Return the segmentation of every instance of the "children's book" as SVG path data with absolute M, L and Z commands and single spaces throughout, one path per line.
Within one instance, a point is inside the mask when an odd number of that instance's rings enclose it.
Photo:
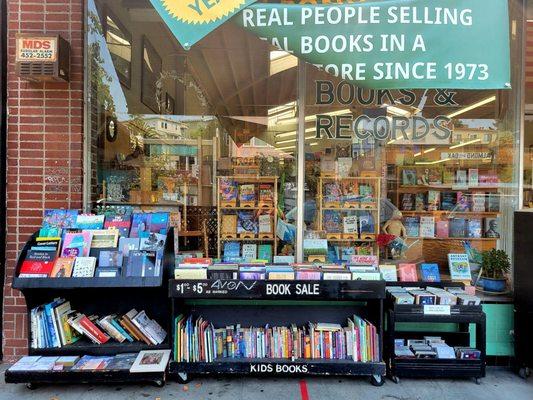
M 417 184 L 417 175 L 415 170 L 406 169 L 402 169 L 402 185 L 405 186 L 413 186 Z
M 239 187 L 239 200 L 242 202 L 249 202 L 254 201 L 256 200 L 256 196 L 255 185 L 253 184 L 241 184 Z
M 104 225 L 105 215 L 83 214 L 79 214 L 76 219 L 76 229 L 85 230 L 95 230 L 102 229 Z
M 238 211 L 237 230 L 238 233 L 249 233 L 258 234 L 258 222 L 254 215 L 254 211 Z
M 147 237 L 149 234 L 149 213 L 133 213 L 130 234 L 130 238 L 134 238 Z
M 269 264 L 270 262 L 271 264 L 273 256 L 272 245 L 270 244 L 262 244 L 258 245 L 258 256 L 257 254 L 258 259 L 263 260 L 267 260 Z
M 222 201 L 233 201 L 237 199 L 238 184 L 234 181 L 233 180 L 224 178 L 225 179 L 220 179 L 220 188 L 219 186 L 220 196 Z
M 428 211 L 435 211 L 440 209 L 440 191 L 430 190 L 428 193 L 427 201 L 428 205 Z
M 168 231 L 169 224 L 170 218 L 170 212 L 155 212 L 153 213 L 149 213 L 148 222 L 148 231 L 154 233 L 163 235 L 167 235 Z
M 85 257 L 89 256 L 91 246 L 92 234 L 89 232 L 78 232 L 74 233 L 70 232 L 66 232 L 64 236 L 63 243 L 63 247 L 61 255 L 64 257 Z
M 420 237 L 425 238 L 431 238 L 435 237 L 435 218 L 431 216 L 421 216 L 420 219 Z
M 458 190 L 457 195 L 457 201 L 455 209 L 456 211 L 463 212 L 469 211 L 470 208 L 469 203 L 469 195 L 466 193 Z
M 451 278 L 452 280 L 467 281 L 471 281 L 471 273 L 469 261 L 469 258 L 467 254 L 459 254 L 449 253 L 448 256 L 449 267 Z
M 361 234 L 364 233 L 368 233 L 372 234 L 375 233 L 375 229 L 373 216 L 369 213 L 364 213 L 366 214 L 361 214 L 358 216 L 359 226 L 359 231 Z
M 482 219 L 478 218 L 472 218 L 467 220 L 467 237 L 472 238 L 481 238 L 482 236 Z
M 419 217 L 405 217 L 404 220 L 404 225 L 406 229 L 406 236 L 409 237 L 419 237 L 420 235 L 420 221 Z
M 270 214 L 260 214 L 258 217 L 258 225 L 259 233 L 272 233 L 273 231 L 272 222 L 272 218 Z
M 420 266 L 420 271 L 422 280 L 426 282 L 440 282 L 440 273 L 438 264 L 432 263 L 422 263 Z
M 273 204 L 274 202 L 274 194 L 273 185 L 269 184 L 260 184 L 259 187 L 259 201 L 260 203 Z
M 44 216 L 42 226 L 44 228 L 49 228 L 70 229 L 75 228 L 78 214 L 77 210 L 50 209 L 49 209 L 44 211 Z
M 426 199 L 426 195 L 423 193 L 417 193 L 415 199 L 415 210 L 418 211 L 425 211 L 427 208 Z
M 416 264 L 410 263 L 400 263 L 398 266 L 398 273 L 399 281 L 402 282 L 416 282 L 418 281 L 418 277 Z
M 238 242 L 227 242 L 225 243 L 224 244 L 224 260 L 226 261 L 231 260 L 235 260 L 240 258 L 240 243 Z
M 383 279 L 388 282 L 394 282 L 398 281 L 398 278 L 396 265 L 379 265 L 379 270 Z
M 357 234 L 358 232 L 358 219 L 357 215 L 350 215 L 343 217 L 343 233 L 348 234 Z
M 340 186 L 338 182 L 327 182 L 329 183 L 325 183 L 323 188 L 324 190 L 323 197 L 324 195 L 324 202 L 338 202 L 342 199 L 341 198 L 342 195 Z
M 50 274 L 50 277 L 57 278 L 61 278 L 70 277 L 72 274 L 75 258 L 73 257 L 60 257 L 55 260 L 54 266 Z
M 121 237 L 128 237 L 131 226 L 131 214 L 121 215 L 118 214 L 116 215 L 105 216 L 104 227 L 105 229 L 114 228 L 118 230 Z
M 340 212 L 336 210 L 323 210 L 323 226 L 324 230 L 328 233 L 338 233 L 342 232 L 342 220 Z

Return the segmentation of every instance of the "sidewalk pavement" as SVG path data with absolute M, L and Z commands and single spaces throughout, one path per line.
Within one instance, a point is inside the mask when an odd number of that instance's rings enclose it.
M 42 386 L 34 390 L 27 389 L 25 385 L 4 384 L 4 379 L 0 379 L 0 400 L 139 400 L 265 400 L 435 400 L 533 400 L 533 378 L 526 382 L 511 372 L 504 369 L 488 368 L 487 375 L 478 386 L 471 380 L 413 380 L 403 379 L 399 384 L 395 384 L 388 379 L 383 387 L 374 387 L 365 379 L 360 378 L 316 377 L 290 378 L 255 378 L 251 377 L 207 378 L 203 377 L 192 381 L 186 385 L 181 385 L 175 382 L 169 382 L 162 388 L 146 385 L 123 385 L 115 386 L 97 385 Z M 6 369 L 5 365 L 0 367 L 0 374 Z

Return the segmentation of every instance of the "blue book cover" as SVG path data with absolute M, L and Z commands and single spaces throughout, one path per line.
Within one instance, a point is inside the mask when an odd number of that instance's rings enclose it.
M 162 235 L 167 235 L 168 231 L 170 216 L 170 212 L 158 212 L 149 214 L 148 222 L 149 228 L 149 232 L 158 233 Z
M 115 319 L 111 318 L 110 321 L 111 324 L 130 342 L 133 342 L 133 339 L 122 327 Z
M 53 318 L 54 318 L 53 313 L 53 309 L 57 306 L 62 303 L 62 300 L 56 300 L 51 303 L 49 303 L 44 306 L 44 310 L 46 318 L 46 322 L 47 330 L 49 334 L 50 342 L 50 347 L 61 347 L 60 340 L 56 331 L 54 327 Z
M 270 244 L 262 244 L 258 246 L 258 259 L 263 260 L 267 260 L 269 264 L 270 263 L 272 262 L 272 245 Z
M 149 215 L 144 213 L 134 213 L 132 219 L 130 234 L 130 238 L 140 238 L 149 236 Z
M 432 263 L 424 263 L 420 265 L 421 278 L 422 276 L 422 281 L 429 282 L 440 282 L 440 273 L 438 264 Z
M 226 242 L 224 245 L 224 260 L 235 259 L 239 258 L 240 260 L 240 243 L 238 242 Z

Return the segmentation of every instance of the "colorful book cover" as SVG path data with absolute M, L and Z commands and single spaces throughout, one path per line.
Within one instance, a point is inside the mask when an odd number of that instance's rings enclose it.
M 456 185 L 459 186 L 467 186 L 467 171 L 465 170 L 457 170 L 456 173 Z
M 415 209 L 415 203 L 414 198 L 415 200 L 415 194 L 411 193 L 404 193 L 402 196 L 401 206 L 401 210 L 406 211 L 414 211 Z
M 449 229 L 449 237 L 456 238 L 465 238 L 466 236 L 466 220 L 463 218 L 451 218 L 449 221 L 450 226 Z
M 456 204 L 457 196 L 456 192 L 443 192 L 442 194 L 441 209 L 445 211 L 451 211 L 455 209 Z
M 72 274 L 75 258 L 73 257 L 60 257 L 55 260 L 54 266 L 49 277 L 58 278 L 70 277 Z
M 451 278 L 452 280 L 467 281 L 471 281 L 471 273 L 468 255 L 466 254 L 459 254 L 450 253 L 448 256 L 449 267 Z
M 76 257 L 73 270 L 72 277 L 93 277 L 94 275 L 96 264 L 96 257 Z
M 455 181 L 455 177 L 454 170 L 449 168 L 444 168 L 443 173 L 443 184 L 448 185 L 454 185 Z
M 220 197 L 222 201 L 234 201 L 237 199 L 238 187 L 238 183 L 233 180 L 224 178 L 219 181 L 220 188 L 219 186 Z
M 323 210 L 323 229 L 328 233 L 338 233 L 342 232 L 342 220 L 341 213 L 336 210 Z
M 487 211 L 492 212 L 499 212 L 500 210 L 500 195 L 497 193 L 488 193 L 487 196 Z
M 402 169 L 402 185 L 405 186 L 413 186 L 417 184 L 417 175 L 415 170 L 406 169 Z
M 420 235 L 420 221 L 419 217 L 405 217 L 404 220 L 404 225 L 406 229 L 406 236 L 409 237 L 419 237 Z
M 270 214 L 260 214 L 258 217 L 258 225 L 259 233 L 272 233 L 273 231 L 273 222 L 272 218 Z
M 482 219 L 480 218 L 472 218 L 467 220 L 467 237 L 472 238 L 481 238 L 482 236 Z
M 439 191 L 430 190 L 428 193 L 427 201 L 428 205 L 428 211 L 436 211 L 440 209 L 440 193 Z
M 20 270 L 19 277 L 49 277 L 54 266 L 54 261 L 32 261 L 24 260 Z
M 130 238 L 134 238 L 147 237 L 149 234 L 149 214 L 140 212 L 141 213 L 134 213 L 132 217 L 131 229 L 130 232 Z
M 486 199 L 484 194 L 482 194 L 476 193 L 472 195 L 472 211 L 475 212 L 485 212 L 486 210 Z
M 421 216 L 420 219 L 420 237 L 425 238 L 431 238 L 435 237 L 435 218 L 431 216 Z
M 422 263 L 420 266 L 420 271 L 422 280 L 426 282 L 440 282 L 440 273 L 438 264 L 432 263 Z
M 258 234 L 258 222 L 254 215 L 254 211 L 239 211 L 237 215 L 238 215 L 237 226 L 237 233 L 249 233 Z
M 151 232 L 148 237 L 140 238 L 140 242 L 139 249 L 146 251 L 161 251 L 164 249 L 166 240 L 166 235 Z
M 350 259 L 350 265 L 355 266 L 366 266 L 371 267 L 377 270 L 379 261 L 377 256 L 371 255 L 363 255 L 355 254 L 357 255 L 352 255 Z
M 469 211 L 470 208 L 469 203 L 469 195 L 466 193 L 458 190 L 457 195 L 457 201 L 455 209 L 456 211 L 463 212 Z
M 242 247 L 242 258 L 243 258 L 245 262 L 250 262 L 257 259 L 257 246 L 258 245 L 254 244 L 245 243 Z
M 84 214 L 79 214 L 76 219 L 76 229 L 87 230 L 95 230 L 102 229 L 104 224 L 105 215 Z
M 483 236 L 486 238 L 500 238 L 500 225 L 499 218 L 485 218 L 484 225 L 484 231 Z
M 259 202 L 262 203 L 273 204 L 274 202 L 274 192 L 273 185 L 269 184 L 260 184 L 259 187 Z
M 350 215 L 343 217 L 343 233 L 348 234 L 357 234 L 358 232 L 358 219 L 357 215 Z
M 256 196 L 255 185 L 253 184 L 241 184 L 239 187 L 239 200 L 242 202 L 252 202 L 256 201 Z
M 473 168 L 468 170 L 468 182 L 469 186 L 474 186 L 474 187 L 479 185 L 479 170 L 475 168 Z
M 119 251 L 110 251 L 104 250 L 99 252 L 98 267 L 121 267 L 123 263 L 123 254 Z
M 447 220 L 436 221 L 436 237 L 441 238 L 448 238 L 449 236 L 449 221 Z
M 360 214 L 358 217 L 359 223 L 360 233 L 371 233 L 371 234 L 375 233 L 374 219 L 372 215 L 373 214 L 367 213 L 363 214 Z
M 443 173 L 441 169 L 439 168 L 431 168 L 429 171 L 429 184 L 432 185 L 441 185 L 443 182 Z
M 342 195 L 340 186 L 338 182 L 329 182 L 325 184 L 324 185 L 324 202 L 338 202 L 342 199 L 341 198 Z
M 398 266 L 398 273 L 399 281 L 402 282 L 417 282 L 418 280 L 417 268 L 416 264 L 410 263 L 400 263 Z
M 113 228 L 118 229 L 119 233 L 121 237 L 128 237 L 131 226 L 131 214 L 124 215 L 110 215 L 105 217 L 104 226 L 105 229 Z
M 352 167 L 353 161 L 354 160 L 350 157 L 339 157 L 337 160 L 337 172 L 338 176 L 342 178 L 346 178 L 350 176 L 350 172 Z
M 170 212 L 156 212 L 148 214 L 148 231 L 154 233 L 163 235 L 167 235 L 169 226 L 170 218 Z
M 418 211 L 424 211 L 427 209 L 426 196 L 424 193 L 417 193 L 415 196 L 415 210 Z
M 343 201 L 349 203 L 355 203 L 359 201 L 360 199 L 358 187 L 357 182 L 353 180 L 346 180 L 342 182 Z
M 44 213 L 42 228 L 49 228 L 70 229 L 75 228 L 78 212 L 77 210 L 50 209 L 46 209 Z
M 63 243 L 63 247 L 61 255 L 64 257 L 85 257 L 89 256 L 91 246 L 92 236 L 91 232 L 76 232 L 78 233 L 67 232 L 64 236 Z
M 138 238 L 129 238 L 121 237 L 119 240 L 119 251 L 122 253 L 123 257 L 128 257 L 130 252 L 131 251 L 135 250 L 139 250 L 140 243 L 140 239 Z
M 273 254 L 272 245 L 270 244 L 262 244 L 258 245 L 258 259 L 263 260 L 267 260 L 269 264 L 270 263 L 272 262 Z
M 224 245 L 223 249 L 224 259 L 225 261 L 230 260 L 240 259 L 240 243 L 238 242 L 225 242 Z
M 387 265 L 383 264 L 385 265 L 379 265 L 379 270 L 383 279 L 388 282 L 394 282 L 398 281 L 398 278 L 397 269 L 396 265 Z

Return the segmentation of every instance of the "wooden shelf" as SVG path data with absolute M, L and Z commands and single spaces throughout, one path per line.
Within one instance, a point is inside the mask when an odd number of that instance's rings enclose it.
M 500 239 L 501 238 L 465 238 L 445 237 L 441 238 L 439 237 L 432 237 L 434 238 L 428 237 L 406 237 L 407 240 L 425 240 L 446 241 L 452 240 L 459 241 L 496 241 Z
M 499 186 L 495 185 L 485 186 L 469 186 L 445 185 L 401 185 L 397 187 L 399 191 L 406 190 L 420 189 L 429 190 L 440 190 L 461 191 L 484 190 L 498 190 Z
M 322 206 L 322 211 L 332 210 L 335 211 L 356 211 L 361 212 L 366 211 L 377 212 L 378 210 L 378 208 L 352 208 L 338 207 L 332 208 L 334 207 L 326 207 Z
M 260 210 L 271 211 L 275 209 L 274 207 L 259 207 L 261 206 L 245 207 L 237 206 L 235 207 L 220 207 L 220 211 L 242 210 Z
M 219 238 L 220 241 L 275 241 L 276 239 L 276 237 L 272 238 Z
M 450 211 L 446 210 L 424 211 L 418 211 L 414 210 L 410 211 L 404 210 L 400 210 L 404 216 L 407 215 L 425 214 L 442 215 L 448 215 L 446 214 L 453 215 L 498 215 L 502 213 L 498 211 L 489 212 L 491 211 L 480 212 L 468 211 Z
M 339 239 L 328 239 L 327 238 L 328 242 L 360 242 L 371 243 L 377 241 L 374 239 L 345 239 L 341 238 Z

